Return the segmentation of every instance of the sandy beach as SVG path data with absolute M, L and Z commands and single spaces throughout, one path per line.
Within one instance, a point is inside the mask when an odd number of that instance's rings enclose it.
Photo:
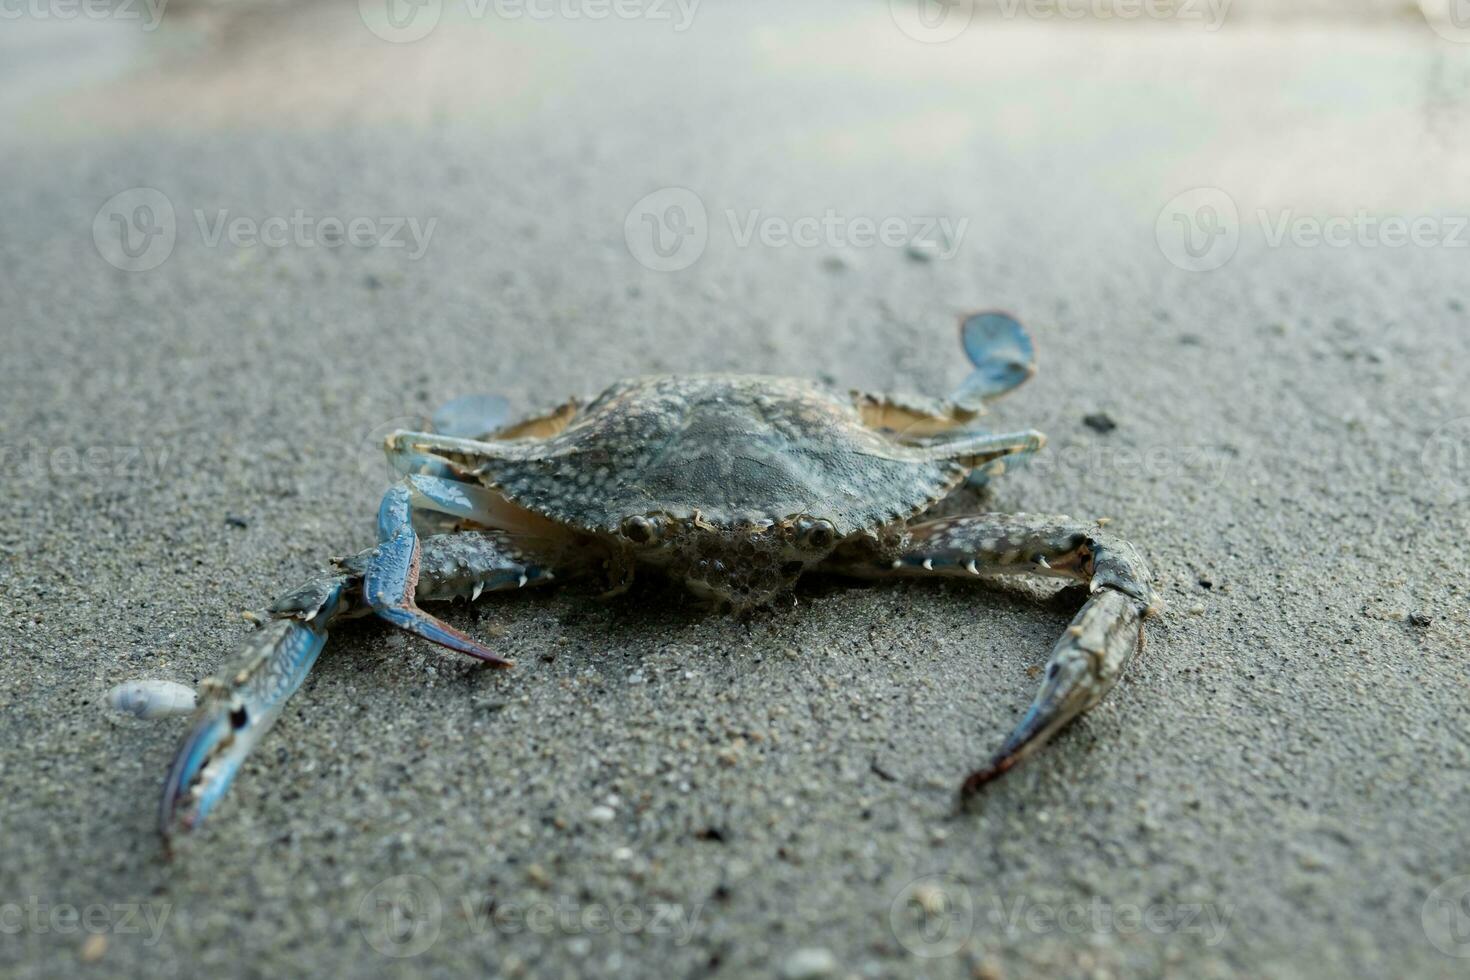
M 0 475 L 9 514 L 0 526 L 0 974 L 449 976 L 1454 977 L 1467 968 L 1470 879 L 1470 690 L 1463 546 L 1470 528 L 1470 295 L 1464 178 L 1470 159 L 1470 50 L 1409 15 L 1370 20 L 1058 22 L 980 14 L 948 38 L 884 3 L 634 4 L 603 20 L 564 5 L 546 17 L 436 0 L 405 20 L 362 3 L 167 10 L 159 23 L 19 18 L 0 49 L 5 180 L 0 185 Z M 954 789 L 1014 725 L 1072 608 L 1048 586 L 817 582 L 745 623 L 703 613 L 676 589 L 648 583 L 612 602 L 572 587 L 448 607 L 443 616 L 518 663 L 494 672 L 368 621 L 343 627 L 209 822 L 166 858 L 156 832 L 157 795 L 186 720 L 127 720 L 105 708 L 109 688 L 145 677 L 196 685 L 248 630 L 240 615 L 373 540 L 381 435 L 460 395 L 493 391 L 526 412 L 640 373 L 721 370 L 797 375 L 870 390 L 946 394 L 964 375 L 954 318 L 988 306 L 1012 310 L 1035 331 L 1040 374 L 996 406 L 996 426 L 1046 431 L 1047 452 L 954 507 L 1105 517 L 1147 554 L 1166 604 L 1128 674 L 1106 701 L 962 813 Z

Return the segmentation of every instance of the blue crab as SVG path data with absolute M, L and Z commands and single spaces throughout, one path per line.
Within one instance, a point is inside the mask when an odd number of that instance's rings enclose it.
M 159 818 L 163 836 L 199 826 L 309 671 L 337 620 L 371 613 L 406 631 L 497 667 L 510 667 L 494 650 L 421 609 L 420 602 L 468 599 L 581 578 L 600 582 L 608 594 L 626 589 L 636 572 L 668 575 L 709 603 L 742 613 L 770 603 L 810 571 L 860 578 L 941 577 L 977 580 L 1016 574 L 1054 576 L 1088 584 L 1090 596 L 1055 646 L 1034 702 L 986 765 L 969 775 L 961 789 L 968 794 L 1031 755 L 1072 719 L 1099 702 L 1115 683 L 1142 639 L 1142 622 L 1156 604 L 1147 566 L 1136 550 L 1098 524 L 1057 517 L 988 513 L 932 519 L 930 509 L 966 481 L 998 475 L 1009 461 L 1041 449 L 1045 437 L 1034 431 L 992 434 L 978 426 L 986 402 L 1016 387 L 1033 374 L 1032 339 L 1015 319 L 997 312 L 963 318 L 960 338 L 975 369 L 949 399 L 846 393 L 807 380 L 723 374 L 651 377 L 619 382 L 589 401 L 571 401 L 546 414 L 508 424 L 495 400 L 463 400 L 437 415 L 433 432 L 396 431 L 386 439 L 387 455 L 401 479 L 385 494 L 377 515 L 377 546 L 336 562 L 334 570 L 276 599 L 234 657 L 200 686 L 199 708 L 166 779 Z

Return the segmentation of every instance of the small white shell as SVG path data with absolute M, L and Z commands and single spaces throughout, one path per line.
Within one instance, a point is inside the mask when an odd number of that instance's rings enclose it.
M 151 719 L 190 713 L 195 709 L 196 699 L 194 690 L 179 683 L 163 680 L 142 680 L 121 683 L 107 693 L 107 703 L 113 709 L 124 714 L 143 719 Z

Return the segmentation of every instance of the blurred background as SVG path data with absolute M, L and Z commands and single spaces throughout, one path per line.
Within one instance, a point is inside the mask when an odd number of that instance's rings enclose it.
M 859 976 L 1461 976 L 1470 951 L 1464 542 L 1470 477 L 1466 260 L 1470 253 L 1470 5 L 1456 0 L 802 0 L 167 0 L 0 0 L 0 475 L 12 515 L 0 526 L 0 973 L 36 977 L 81 968 L 147 975 L 268 972 Z M 1001 424 L 1048 431 L 1050 450 L 975 505 L 1110 518 L 1149 555 L 1169 607 L 1126 684 L 968 817 L 952 813 L 953 784 L 1010 727 L 1065 616 L 1033 593 L 916 586 L 826 591 L 741 628 L 668 604 L 549 594 L 454 611 L 454 622 L 503 645 L 519 669 L 494 676 L 373 628 L 343 632 L 194 847 L 166 862 L 153 837 L 153 804 L 180 727 L 106 718 L 103 692 L 139 676 L 196 684 L 242 635 L 235 615 L 372 540 L 370 517 L 385 483 L 378 438 L 457 396 L 490 391 L 529 411 L 631 374 L 696 370 L 769 372 L 942 395 L 964 376 L 954 317 L 985 306 L 1012 310 L 1036 332 L 1041 375 L 1000 406 Z M 589 926 L 587 908 L 626 913 L 627 929 Z

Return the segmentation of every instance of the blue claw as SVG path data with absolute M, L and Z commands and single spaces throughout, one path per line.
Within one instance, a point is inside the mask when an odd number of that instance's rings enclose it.
M 228 789 L 242 761 L 276 721 L 286 701 L 299 688 L 326 642 L 326 632 L 294 619 L 276 619 L 254 634 L 214 680 L 204 685 L 204 697 L 193 728 L 178 750 L 166 781 L 160 807 L 160 830 L 166 841 L 177 830 L 194 830 Z M 340 602 L 342 585 L 338 585 L 332 606 Z
M 987 311 L 970 315 L 961 322 L 961 338 L 964 349 L 975 369 L 951 398 L 960 404 L 973 404 L 994 399 L 1012 390 L 1030 378 L 1036 371 L 1034 347 L 1030 336 L 1018 320 L 1008 314 L 996 311 Z
M 504 426 L 510 419 L 510 404 L 505 398 L 494 395 L 471 395 L 455 399 L 441 406 L 432 417 L 433 430 L 437 433 L 464 438 L 483 438 Z
M 490 495 L 484 488 L 463 482 L 429 475 L 412 475 L 408 480 L 412 494 L 420 499 L 416 502 L 422 507 L 426 505 L 436 512 L 467 520 L 483 519 L 489 508 Z

